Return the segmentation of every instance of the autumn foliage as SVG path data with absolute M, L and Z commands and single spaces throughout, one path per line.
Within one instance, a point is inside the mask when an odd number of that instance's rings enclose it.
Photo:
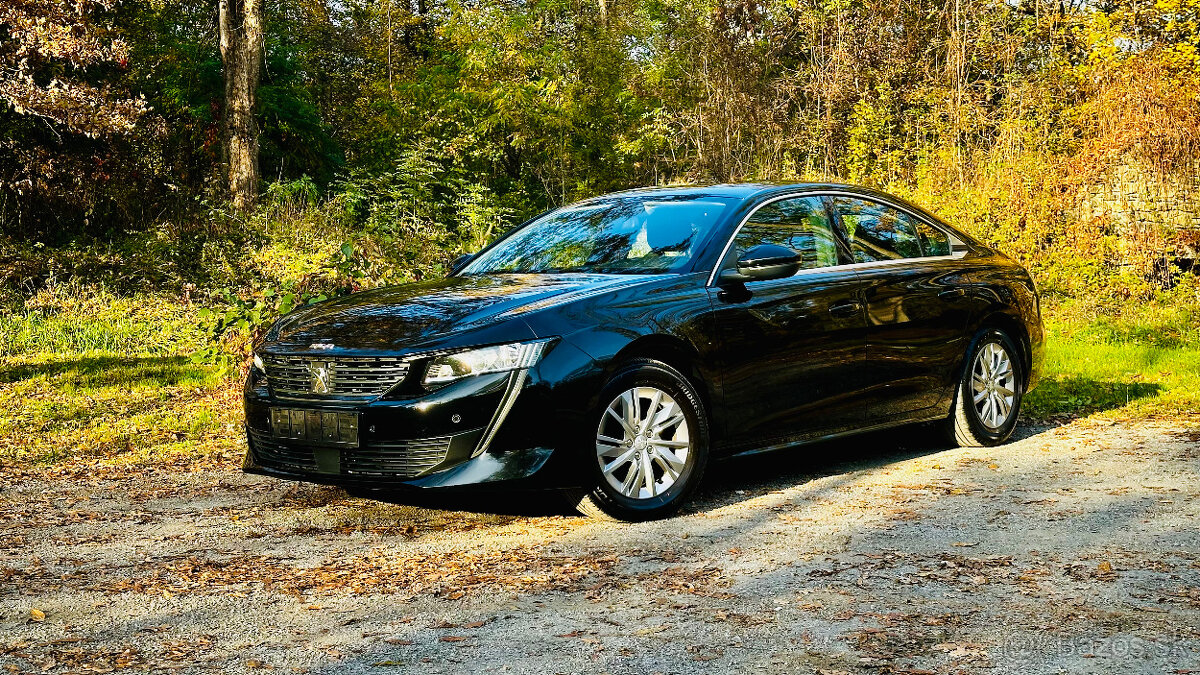
M 773 180 L 841 180 L 877 186 L 911 197 L 1030 266 L 1044 289 L 1071 297 L 1146 298 L 1177 287 L 1198 255 L 1200 202 L 1191 198 L 1200 161 L 1200 1 L 1056 3 L 1043 0 L 934 2 L 722 0 L 612 3 L 451 3 L 303 0 L 216 4 L 207 0 L 11 0 L 0 12 L 0 232 L 13 240 L 0 264 L 3 283 L 35 287 L 62 274 L 156 286 L 232 287 L 242 295 L 269 287 L 251 253 L 282 234 L 318 230 L 322 248 L 337 252 L 348 240 L 388 282 L 437 273 L 438 265 L 537 212 L 598 193 L 655 183 Z M 1129 179 L 1166 196 L 1151 205 L 1124 203 Z M 1094 209 L 1080 205 L 1105 190 L 1118 195 Z M 258 193 L 267 203 L 247 212 Z

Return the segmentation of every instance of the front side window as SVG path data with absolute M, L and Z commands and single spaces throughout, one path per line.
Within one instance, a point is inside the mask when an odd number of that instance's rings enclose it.
M 859 263 L 922 257 L 921 245 L 917 234 L 916 221 L 900 211 L 868 200 L 845 197 L 835 197 L 835 204 L 850 241 L 854 262 Z
M 741 257 L 745 252 L 758 245 L 771 244 L 787 247 L 801 254 L 803 261 L 800 269 L 814 269 L 839 265 L 837 242 L 826 211 L 820 198 L 791 198 L 770 203 L 756 210 L 742 227 L 735 239 L 733 247 L 735 259 Z
M 559 209 L 529 223 L 478 256 L 461 273 L 465 275 L 504 273 L 563 273 L 567 272 L 653 274 L 679 271 L 690 263 L 699 245 L 729 206 L 729 202 L 714 196 L 665 195 L 615 198 Z

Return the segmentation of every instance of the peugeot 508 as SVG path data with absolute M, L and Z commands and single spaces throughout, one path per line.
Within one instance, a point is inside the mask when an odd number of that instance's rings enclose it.
M 1010 438 L 1024 395 L 1035 385 L 1044 349 L 1039 300 L 1031 277 L 1019 264 L 912 204 L 872 189 L 830 184 L 754 185 L 643 189 L 602 196 L 548 212 L 513 229 L 482 250 L 457 261 L 446 278 L 368 291 L 305 307 L 278 320 L 257 347 L 244 394 L 249 449 L 244 469 L 281 478 L 340 485 L 359 495 L 478 486 L 554 488 L 590 515 L 626 520 L 660 518 L 677 510 L 697 486 L 710 459 L 800 447 L 812 441 L 906 424 L 936 422 L 959 445 L 994 445 Z

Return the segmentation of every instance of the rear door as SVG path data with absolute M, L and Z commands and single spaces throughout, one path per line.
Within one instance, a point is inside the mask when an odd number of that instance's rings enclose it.
M 866 310 L 865 349 L 863 375 L 866 401 L 865 418 L 874 423 L 897 417 L 918 416 L 920 411 L 935 408 L 947 398 L 967 345 L 965 333 L 970 305 L 963 298 L 964 277 L 953 254 L 949 235 L 936 226 L 893 205 L 861 197 L 835 196 L 832 201 L 851 251 L 861 283 Z
M 761 243 L 787 246 L 803 255 L 802 269 L 792 278 L 747 282 L 743 287 L 711 288 L 715 322 L 720 336 L 719 367 L 723 380 L 725 441 L 736 449 L 756 448 L 829 433 L 861 424 L 862 400 L 859 395 L 865 324 L 864 306 L 858 299 L 858 277 L 845 263 L 850 261 L 847 242 L 838 234 L 824 200 L 819 197 L 787 197 L 760 206 L 739 229 L 719 269 L 732 266 L 743 252 Z

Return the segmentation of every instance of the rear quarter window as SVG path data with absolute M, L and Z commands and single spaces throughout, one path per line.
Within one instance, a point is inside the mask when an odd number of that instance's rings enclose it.
M 917 220 L 916 225 L 918 234 L 925 256 L 950 256 L 952 251 L 949 236 L 943 231 L 923 221 Z

